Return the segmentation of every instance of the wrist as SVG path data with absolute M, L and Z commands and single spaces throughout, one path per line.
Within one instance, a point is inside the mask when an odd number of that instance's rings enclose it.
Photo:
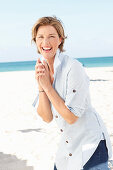
M 46 92 L 43 90 L 39 90 L 39 94 L 41 92 Z
M 47 89 L 45 89 L 43 90 L 47 93 L 51 93 L 50 92 L 52 89 L 53 88 L 51 84 Z
M 38 90 L 41 91 L 43 91 L 43 88 L 40 86 L 38 86 Z

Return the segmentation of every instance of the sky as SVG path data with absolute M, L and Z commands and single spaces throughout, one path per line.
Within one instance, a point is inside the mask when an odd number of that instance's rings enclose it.
M 32 28 L 35 23 L 40 17 L 47 16 L 52 16 L 54 15 L 62 20 L 66 36 L 68 37 L 65 42 L 65 46 L 64 47 L 66 51 L 65 53 L 71 57 L 79 58 L 88 57 L 94 57 L 113 56 L 113 0 L 0 0 L 0 62 L 24 61 L 28 61 L 37 60 L 38 56 L 35 44 L 31 44 L 31 32 Z

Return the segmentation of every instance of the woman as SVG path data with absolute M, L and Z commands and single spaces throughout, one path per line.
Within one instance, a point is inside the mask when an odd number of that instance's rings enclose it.
M 35 77 L 37 81 L 38 85 L 38 90 L 37 112 L 45 122 L 50 122 L 55 119 L 61 132 L 61 141 L 56 156 L 54 170 L 97 170 L 99 169 L 104 170 L 108 170 L 108 158 L 110 159 L 112 154 L 111 151 L 112 149 L 108 134 L 102 121 L 99 115 L 91 105 L 89 91 L 89 79 L 86 74 L 81 64 L 75 59 L 70 58 L 66 55 L 63 54 L 63 47 L 65 39 L 66 39 L 61 21 L 54 17 L 41 17 L 32 28 L 32 39 L 36 44 L 38 51 L 43 57 L 43 62 L 38 58 L 35 68 Z M 35 107 L 36 102 L 35 100 L 34 105 Z

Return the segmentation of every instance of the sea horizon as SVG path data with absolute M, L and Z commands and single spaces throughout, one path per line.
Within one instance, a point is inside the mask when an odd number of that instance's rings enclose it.
M 36 60 L 31 60 L 33 61 L 22 61 L 6 62 L 0 62 L 0 72 L 16 71 L 26 71 L 35 70 L 35 68 Z M 103 56 L 105 57 L 92 57 L 78 58 L 74 58 L 76 59 L 80 62 L 81 62 L 84 67 L 112 67 L 113 65 L 113 56 L 105 56 L 107 57 Z

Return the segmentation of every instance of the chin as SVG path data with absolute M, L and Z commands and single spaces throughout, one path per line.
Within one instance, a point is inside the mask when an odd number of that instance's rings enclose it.
M 47 54 L 42 54 L 42 55 L 45 59 L 49 59 L 53 58 L 54 54 L 49 53 Z

